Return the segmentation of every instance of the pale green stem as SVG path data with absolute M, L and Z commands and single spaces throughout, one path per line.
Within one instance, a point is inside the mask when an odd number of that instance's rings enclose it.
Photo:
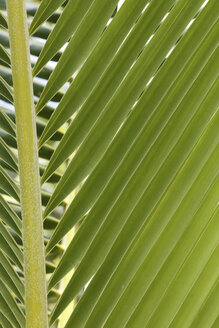
M 25 4 L 25 0 L 7 0 L 7 6 L 11 54 L 12 71 L 14 92 L 14 100 L 16 116 L 17 136 L 19 167 L 21 195 L 21 203 L 23 226 L 24 267 L 25 281 L 25 296 L 26 328 L 48 328 L 47 308 L 45 263 L 41 201 L 37 142 L 36 127 L 36 122 L 33 98 L 33 87 L 30 61 L 29 42 Z

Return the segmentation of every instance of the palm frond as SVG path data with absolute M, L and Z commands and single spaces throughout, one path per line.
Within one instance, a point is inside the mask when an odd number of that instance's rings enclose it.
M 30 59 L 33 72 L 33 99 L 36 109 L 36 132 L 39 147 L 38 158 L 41 181 L 41 193 L 45 255 L 49 325 L 53 327 L 78 328 L 144 328 L 214 328 L 218 328 L 219 222 L 218 202 L 219 114 L 218 110 L 219 100 L 219 2 L 215 0 L 67 0 L 25 1 L 30 37 Z M 0 273 L 0 328 L 25 327 L 28 323 L 25 295 L 26 291 L 24 239 L 24 219 L 21 180 L 18 128 L 20 118 L 15 110 L 17 90 L 13 81 L 14 71 L 6 1 L 0 0 L 0 7 Z

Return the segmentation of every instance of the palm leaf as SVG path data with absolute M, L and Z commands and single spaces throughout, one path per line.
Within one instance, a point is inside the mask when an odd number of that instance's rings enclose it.
M 127 328 L 197 328 L 218 327 L 219 225 L 218 198 L 219 182 L 218 178 L 219 74 L 219 4 L 217 0 L 115 0 L 23 1 L 0 0 L 0 7 L 0 203 L 0 327 L 28 327 Z M 29 44 L 25 43 L 25 29 L 17 25 L 17 31 L 12 33 L 21 5 L 27 14 L 20 16 L 29 27 Z M 34 143 L 25 154 L 25 146 L 32 137 Z M 28 74 L 23 78 L 32 65 L 33 81 Z M 27 122 L 30 108 L 32 108 L 32 119 Z M 18 111 L 19 106 L 24 108 L 27 114 Z M 22 52 L 24 60 L 16 63 Z M 25 52 L 20 46 L 24 39 Z M 38 186 L 41 175 L 41 192 Z M 29 274 L 34 266 L 36 273 Z M 44 291 L 47 282 L 48 296 Z M 33 281 L 38 281 L 40 285 L 33 285 Z M 19 75 L 20 66 L 24 72 Z

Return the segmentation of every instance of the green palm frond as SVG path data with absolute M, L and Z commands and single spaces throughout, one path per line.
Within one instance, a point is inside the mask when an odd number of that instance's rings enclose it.
M 219 219 L 218 202 L 219 180 L 219 4 L 218 0 L 40 0 L 0 0 L 0 269 L 0 327 L 7 328 L 56 328 L 218 328 L 219 274 Z

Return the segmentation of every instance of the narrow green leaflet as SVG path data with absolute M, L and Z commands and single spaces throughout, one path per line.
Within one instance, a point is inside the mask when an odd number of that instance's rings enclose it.
M 0 188 L 4 190 L 5 192 L 11 196 L 16 200 L 19 202 L 19 189 L 17 185 L 5 170 L 0 166 Z
M 10 166 L 13 171 L 18 172 L 18 161 L 16 156 L 15 155 L 7 145 L 1 137 L 0 138 L 0 158 L 6 162 L 4 163 L 6 163 Z
M 88 11 L 68 45 L 49 79 L 37 105 L 37 112 L 41 109 L 74 73 L 86 59 L 91 50 L 93 49 L 103 31 L 117 4 L 119 0 L 94 0 Z
M 41 2 L 36 14 L 35 14 L 30 27 L 30 34 L 32 34 L 38 29 L 40 25 L 46 21 L 56 10 L 58 8 L 59 8 L 64 1 L 65 0 L 43 0 Z
M 22 303 L 24 300 L 24 287 L 23 283 L 18 275 L 14 269 L 12 265 L 2 251 L 0 251 L 0 266 L 1 268 L 0 273 L 0 277 L 1 279 L 8 287 L 19 299 Z
M 191 326 L 191 328 L 199 327 L 202 328 L 208 327 L 217 328 L 219 322 L 218 309 L 219 288 L 219 285 L 218 278 L 216 282 L 210 292 L 207 298 L 203 303 L 201 308 L 199 312 L 197 314 Z M 215 260 L 218 260 L 218 256 L 217 259 Z
M 16 130 L 14 122 L 12 121 L 4 111 L 3 108 L 0 108 L 0 128 L 4 130 L 10 134 L 10 135 L 15 137 L 15 128 Z
M 13 103 L 13 93 L 11 88 L 7 82 L 1 77 L 3 76 L 0 76 L 0 95 L 7 99 L 10 103 Z
M 3 221 L 10 227 L 20 236 L 21 236 L 21 230 L 22 224 L 20 219 L 17 215 L 16 213 L 6 200 L 0 194 L 0 216 L 2 221 Z
M 7 20 L 5 16 L 1 13 L 0 14 L 0 26 L 6 29 L 8 28 Z
M 12 236 L 8 231 L 5 225 L 0 221 L 0 246 L 1 248 L 8 257 L 21 269 L 22 269 L 23 265 L 23 255 L 21 250 L 15 240 Z
M 196 315 L 201 306 L 205 301 L 208 296 L 209 291 L 212 292 L 211 289 L 215 288 L 219 274 L 219 269 L 217 263 L 219 256 L 219 246 L 217 246 L 206 266 L 198 278 L 195 284 L 189 292 L 187 297 L 183 303 L 179 311 L 172 322 L 170 326 L 172 328 L 177 325 L 184 324 L 188 326 L 192 323 L 193 319 Z M 192 305 L 192 311 L 190 310 Z
M 8 320 L 0 311 L 0 323 L 2 326 L 0 327 L 5 328 L 13 328 L 12 324 L 11 324 L 9 320 L 8 322 Z
M 7 50 L 1 45 L 0 46 L 0 59 L 9 66 L 10 66 L 10 56 Z
M 59 19 L 48 38 L 46 43 L 41 52 L 36 64 L 35 65 L 33 71 L 33 75 L 37 75 L 41 70 L 46 63 L 52 58 L 69 39 L 73 34 L 76 30 L 87 11 L 94 0 L 70 0 L 64 10 Z

